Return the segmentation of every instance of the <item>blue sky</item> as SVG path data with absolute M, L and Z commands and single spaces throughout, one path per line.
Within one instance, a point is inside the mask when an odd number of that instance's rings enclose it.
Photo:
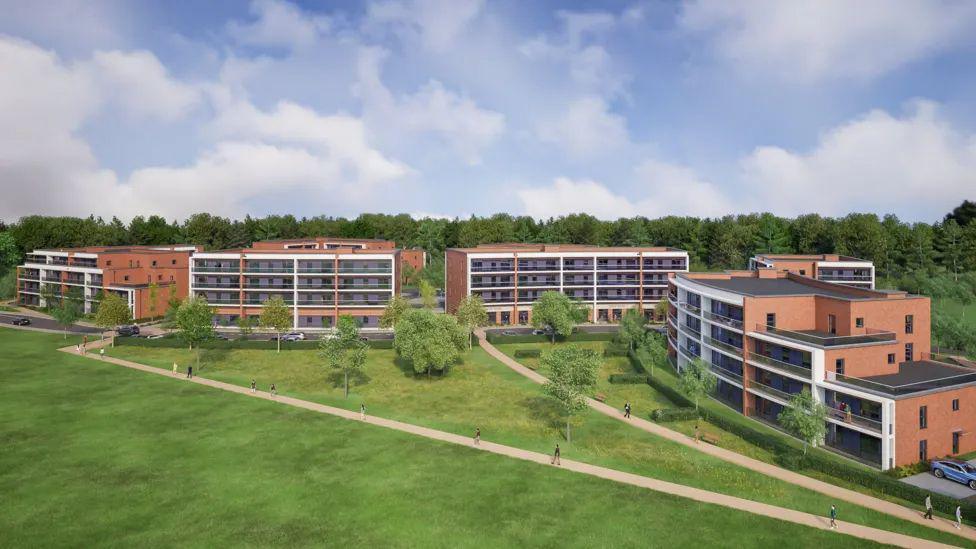
M 935 221 L 964 198 L 976 199 L 976 3 L 956 1 L 861 1 L 855 18 L 845 1 L 533 2 L 460 0 L 117 2 L 51 0 L 43 10 L 18 1 L 0 0 L 0 168 L 0 218 L 10 221 L 28 213 L 132 217 L 155 212 L 177 220 L 200 210 L 235 217 L 273 213 L 348 215 L 377 212 L 453 217 L 504 212 L 541 217 L 584 211 L 600 217 L 683 214 L 710 216 L 761 211 L 842 215 L 854 211 L 892 212 L 907 220 Z

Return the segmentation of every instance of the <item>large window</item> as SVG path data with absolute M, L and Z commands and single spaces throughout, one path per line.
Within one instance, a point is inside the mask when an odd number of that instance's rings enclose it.
M 919 440 L 919 461 L 927 461 L 927 440 Z
M 836 319 L 835 315 L 828 314 L 827 319 L 827 330 L 829 334 L 834 335 L 836 334 Z
M 776 325 L 776 314 L 774 313 L 767 313 L 766 316 L 766 325 L 770 327 L 775 327 Z
M 919 409 L 919 429 L 927 429 L 927 406 L 921 406 Z
M 913 334 L 913 315 L 905 315 L 905 334 Z
M 952 432 L 952 454 L 958 454 L 960 450 L 959 445 L 961 432 Z
M 844 375 L 845 369 L 845 361 L 842 357 L 835 360 L 835 369 L 836 373 L 840 375 Z
M 905 346 L 905 360 L 909 362 L 913 360 L 913 343 L 906 343 Z
M 952 402 L 952 410 L 955 411 L 959 411 L 960 407 L 959 403 L 959 399 L 953 399 Z

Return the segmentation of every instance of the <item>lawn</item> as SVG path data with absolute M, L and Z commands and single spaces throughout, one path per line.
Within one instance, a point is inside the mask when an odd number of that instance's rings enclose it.
M 946 314 L 958 319 L 960 321 L 976 328 L 976 303 L 965 304 L 956 300 L 946 299 L 932 299 L 932 305 L 935 310 Z
M 636 546 L 663 539 L 675 546 L 759 547 L 786 544 L 813 547 L 867 547 L 869 542 L 589 477 L 182 382 L 53 351 L 65 342 L 60 336 L 0 329 L 0 375 L 5 381 L 5 397 L 0 402 L 0 546 L 393 546 L 397 547 L 514 546 Z
M 584 412 L 575 427 L 573 444 L 564 443 L 562 430 L 563 421 L 555 404 L 543 395 L 539 387 L 488 356 L 482 349 L 476 348 L 444 377 L 416 376 L 388 350 L 371 350 L 364 374 L 351 389 L 351 396 L 344 400 L 338 376 L 324 369 L 314 351 L 214 350 L 204 352 L 199 375 L 244 386 L 254 379 L 263 391 L 274 381 L 280 393 L 354 410 L 363 402 L 372 414 L 470 436 L 480 426 L 484 439 L 542 452 L 550 452 L 557 441 L 566 457 L 822 515 L 832 502 L 825 496 L 767 477 L 638 430 L 593 411 Z M 175 360 L 181 366 L 190 363 L 195 355 L 184 349 L 117 346 L 109 354 L 168 370 Z M 894 519 L 865 508 L 847 507 L 844 519 L 933 539 L 956 539 L 929 529 Z

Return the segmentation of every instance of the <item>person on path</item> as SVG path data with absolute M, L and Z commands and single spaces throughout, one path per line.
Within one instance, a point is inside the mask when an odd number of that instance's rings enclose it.
M 694 432 L 694 437 L 696 444 L 699 443 L 700 439 L 700 435 L 699 424 L 697 420 L 696 421 Z
M 624 417 L 626 418 L 630 418 L 631 416 L 631 406 L 628 401 L 624 407 Z
M 553 456 L 550 463 L 558 466 L 561 465 L 560 456 L 560 448 L 558 444 L 556 444 Z
M 81 354 L 81 349 L 80 345 L 76 345 L 76 353 Z
M 269 394 L 273 397 L 277 395 L 276 385 L 273 382 L 270 387 Z
M 186 378 L 190 380 L 193 376 L 193 369 L 192 365 L 190 366 L 188 366 Z
M 105 352 L 104 348 L 101 348 L 100 351 L 100 357 L 104 360 Z
M 926 512 L 924 517 L 928 519 L 933 520 L 933 509 L 930 495 L 926 495 L 925 504 Z
M 480 443 L 481 433 L 480 428 L 476 428 L 476 430 L 474 438 L 474 445 L 480 445 Z
M 172 374 L 175 376 L 179 375 L 178 374 L 178 366 L 176 362 L 174 362 L 172 366 Z
M 832 504 L 830 510 L 829 514 L 830 520 L 830 529 L 836 529 L 836 519 L 837 513 L 835 505 Z
M 252 393 L 252 394 L 256 393 L 256 381 L 253 379 L 252 378 L 250 385 L 250 389 Z
M 361 403 L 360 412 L 361 420 L 365 420 L 366 418 L 366 408 L 364 403 Z
M 957 506 L 955 513 L 956 521 L 956 525 L 957 529 L 961 529 L 961 523 L 962 519 L 961 506 Z
M 86 334 L 84 337 L 83 335 L 82 350 L 82 354 L 85 354 L 87 351 L 88 336 Z

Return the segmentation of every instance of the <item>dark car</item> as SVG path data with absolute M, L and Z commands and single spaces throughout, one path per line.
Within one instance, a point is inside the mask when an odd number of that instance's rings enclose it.
M 23 326 L 27 326 L 31 324 L 31 320 L 25 317 L 19 317 L 11 321 L 12 325 Z
M 139 335 L 140 331 L 139 327 L 135 325 L 127 325 L 125 326 L 119 326 L 116 330 L 116 334 L 123 337 Z
M 967 485 L 972 489 L 976 490 L 976 468 L 971 464 L 964 461 L 951 459 L 944 460 L 933 460 L 931 463 L 931 470 L 934 475 L 939 478 L 946 478 Z

